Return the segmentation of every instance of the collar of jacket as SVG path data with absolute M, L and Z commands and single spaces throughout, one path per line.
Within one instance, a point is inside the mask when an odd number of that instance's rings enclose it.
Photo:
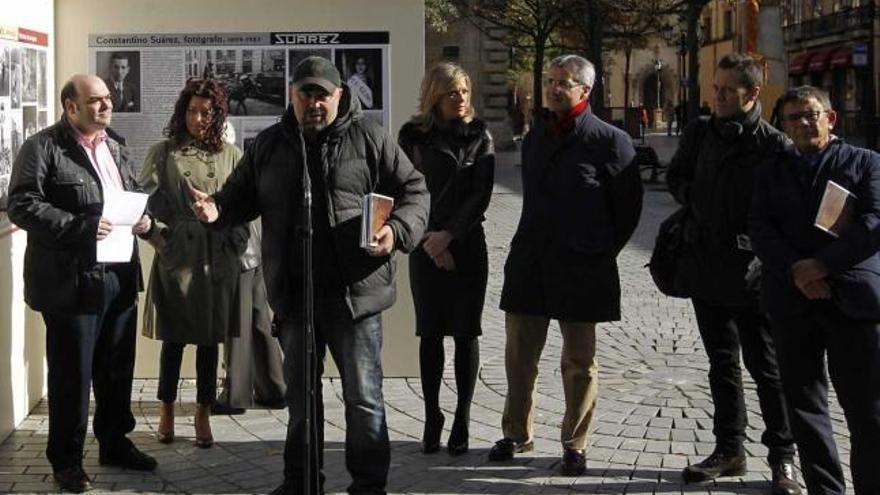
M 729 118 L 720 118 L 714 113 L 711 118 L 711 127 L 724 139 L 738 138 L 745 135 L 752 135 L 757 131 L 761 119 L 762 111 L 761 101 L 756 100 L 751 110 L 745 113 L 742 113 Z
M 65 139 L 66 139 L 75 144 L 77 143 L 76 132 L 72 124 L 64 112 L 61 117 L 59 122 L 63 131 Z M 118 143 L 124 147 L 126 144 L 125 139 L 108 126 L 105 130 L 109 139 Z
M 343 93 L 340 99 L 339 106 L 339 110 L 336 119 L 326 128 L 319 133 L 317 142 L 321 142 L 332 141 L 336 139 L 350 127 L 354 123 L 362 119 L 363 113 L 358 98 L 352 98 L 352 94 L 350 89 L 345 82 L 342 85 Z M 293 142 L 299 143 L 300 125 L 296 118 L 292 104 L 289 104 L 285 112 L 281 117 L 282 131 L 285 136 Z

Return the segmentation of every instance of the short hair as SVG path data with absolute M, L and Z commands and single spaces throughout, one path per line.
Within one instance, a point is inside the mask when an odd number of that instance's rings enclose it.
M 735 70 L 738 74 L 738 81 L 741 86 L 750 89 L 761 86 L 763 82 L 763 69 L 751 56 L 739 53 L 731 53 L 726 55 L 718 62 L 718 69 L 728 69 Z
M 122 60 L 123 59 L 130 63 L 130 60 L 131 56 L 129 53 L 121 52 L 113 52 L 109 60 L 110 60 L 112 64 L 112 61 L 118 59 Z
M 779 99 L 780 109 L 784 108 L 786 104 L 806 101 L 810 99 L 814 99 L 819 102 L 825 111 L 832 110 L 830 99 L 827 92 L 817 87 L 805 85 L 797 87 L 791 88 L 784 93 Z
M 61 90 L 60 97 L 61 104 L 62 108 L 62 113 L 64 110 L 66 100 L 76 100 L 78 97 L 78 92 L 74 81 L 70 78 L 63 86 Z
M 567 55 L 562 55 L 555 58 L 550 62 L 550 66 L 562 68 L 571 73 L 575 81 L 592 88 L 595 81 L 595 67 L 590 61 L 583 57 L 576 55 L 571 54 Z
M 435 127 L 440 119 L 438 104 L 444 96 L 462 84 L 472 93 L 472 86 L 470 77 L 462 67 L 450 62 L 442 62 L 433 66 L 425 75 L 421 84 L 418 114 L 411 120 L 418 124 L 425 133 Z M 471 98 L 463 120 L 467 122 L 472 120 L 475 112 Z

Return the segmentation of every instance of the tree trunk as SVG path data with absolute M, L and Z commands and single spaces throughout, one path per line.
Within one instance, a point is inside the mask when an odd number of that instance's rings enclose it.
M 604 30 L 602 25 L 599 20 L 599 16 L 591 10 L 586 11 L 586 20 L 587 30 L 589 34 L 588 45 L 588 57 L 595 67 L 595 81 L 591 91 L 590 100 L 590 104 L 593 112 L 597 117 L 602 118 L 605 116 L 604 85 L 604 65 L 602 55 L 604 40 Z
M 543 79 L 544 57 L 545 46 L 546 40 L 541 38 L 535 38 L 535 55 L 533 63 L 533 106 L 532 119 L 539 118 L 543 107 Z
M 624 50 L 625 56 L 624 83 L 624 128 L 628 129 L 628 123 L 630 103 L 630 71 L 632 48 L 627 46 Z
M 687 67 L 688 71 L 687 84 L 687 91 L 688 99 L 687 106 L 688 122 L 692 122 L 698 117 L 701 100 L 699 81 L 699 51 L 700 49 L 697 30 L 700 16 L 703 5 L 702 1 L 691 0 L 687 6 L 687 39 L 688 61 Z

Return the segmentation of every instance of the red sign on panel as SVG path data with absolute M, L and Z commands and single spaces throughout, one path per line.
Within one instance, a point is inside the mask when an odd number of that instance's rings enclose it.
M 48 34 L 21 28 L 19 28 L 18 37 L 18 41 L 20 42 L 33 44 L 41 46 L 48 46 Z

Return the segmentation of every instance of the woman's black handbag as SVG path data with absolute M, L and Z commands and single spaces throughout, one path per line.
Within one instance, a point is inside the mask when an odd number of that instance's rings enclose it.
M 689 242 L 685 235 L 686 225 L 690 217 L 690 209 L 686 206 L 682 206 L 661 223 L 650 260 L 647 266 L 655 284 L 662 293 L 668 296 L 682 298 L 688 298 L 692 296 L 691 283 L 694 267 L 692 253 Z

